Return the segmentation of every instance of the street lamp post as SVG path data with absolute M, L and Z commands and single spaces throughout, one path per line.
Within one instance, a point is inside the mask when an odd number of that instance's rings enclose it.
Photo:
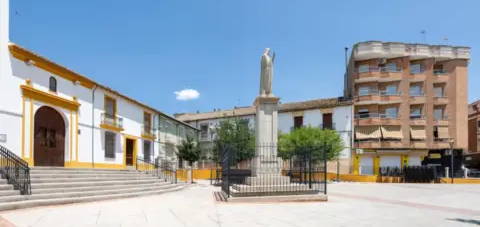
M 449 139 L 450 151 L 450 163 L 451 175 L 450 173 L 451 182 L 453 185 L 454 179 L 454 153 L 453 151 L 454 139 L 452 138 Z

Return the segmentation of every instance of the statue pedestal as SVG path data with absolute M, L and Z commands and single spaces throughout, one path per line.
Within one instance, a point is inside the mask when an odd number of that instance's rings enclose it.
M 280 175 L 282 160 L 277 155 L 278 120 L 278 109 L 279 97 L 262 96 L 258 96 L 254 102 L 256 109 L 255 131 L 256 135 L 256 156 L 253 162 L 252 171 L 252 176 L 257 176 L 265 174 L 270 174 L 268 175 L 276 174 Z

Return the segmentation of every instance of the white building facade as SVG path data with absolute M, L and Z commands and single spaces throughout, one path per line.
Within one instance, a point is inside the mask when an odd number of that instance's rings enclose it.
M 353 109 L 350 101 L 343 100 L 340 98 L 332 98 L 328 99 L 319 99 L 300 102 L 285 103 L 279 105 L 278 118 L 278 123 L 279 133 L 289 133 L 295 128 L 307 126 L 336 130 L 343 140 L 345 147 L 341 153 L 338 162 L 329 163 L 329 167 L 331 171 L 336 170 L 337 164 L 339 164 L 340 173 L 351 173 L 351 161 L 352 133 Z M 251 106 L 249 107 L 239 107 L 229 110 L 217 110 L 212 112 L 200 113 L 183 113 L 175 115 L 177 119 L 188 123 L 199 130 L 199 139 L 200 143 L 207 144 L 212 143 L 215 137 L 215 130 L 221 121 L 231 118 L 239 118 L 248 121 L 249 126 L 253 131 L 255 124 L 255 108 Z
M 108 168 L 121 169 L 134 167 L 139 159 L 152 162 L 159 158 L 175 161 L 175 148 L 187 134 L 196 134 L 196 129 L 163 113 L 83 76 L 15 44 L 9 42 L 8 31 L 8 1 L 2 1 L 0 8 L 0 87 L 2 94 L 0 104 L 0 144 L 28 162 L 30 166 L 56 166 L 94 168 Z

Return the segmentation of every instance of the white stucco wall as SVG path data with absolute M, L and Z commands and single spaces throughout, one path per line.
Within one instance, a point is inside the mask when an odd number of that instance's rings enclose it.
M 30 120 L 35 116 L 36 111 L 43 106 L 49 106 L 54 108 L 61 114 L 65 121 L 65 162 L 72 161 L 82 163 L 95 163 L 123 165 L 124 159 L 123 151 L 125 139 L 125 135 L 136 137 L 137 157 L 143 158 L 143 141 L 141 137 L 143 125 L 143 116 L 145 108 L 101 88 L 95 90 L 94 101 L 92 105 L 92 94 L 93 90 L 42 69 L 19 60 L 8 54 L 7 59 L 1 58 L 2 64 L 7 62 L 7 70 L 2 70 L 0 88 L 8 98 L 3 99 L 0 103 L 0 134 L 7 134 L 7 142 L 0 143 L 18 155 L 26 159 L 30 158 L 33 143 L 31 130 L 34 126 L 34 121 Z M 105 95 L 116 99 L 117 115 L 123 119 L 123 129 L 121 133 L 116 132 L 115 158 L 105 158 L 105 129 L 100 128 L 101 116 L 104 111 L 104 105 Z M 32 88 L 49 93 L 49 79 L 52 75 L 57 81 L 57 91 L 54 95 L 70 100 L 75 96 L 80 104 L 78 112 L 61 108 L 29 98 L 22 99 L 21 85 L 25 85 L 28 79 Z M 161 155 L 165 155 L 165 138 L 168 137 L 175 148 L 181 140 L 176 134 L 165 133 L 157 135 L 157 140 L 151 143 L 152 160 Z M 158 114 L 147 109 L 152 115 L 152 128 L 158 128 Z M 24 134 L 22 138 L 22 120 L 24 124 Z M 92 135 L 92 107 L 93 111 L 93 138 Z M 77 135 L 78 137 L 78 161 L 77 158 Z M 181 123 L 168 119 L 176 124 Z M 78 117 L 78 129 L 77 126 L 77 115 Z

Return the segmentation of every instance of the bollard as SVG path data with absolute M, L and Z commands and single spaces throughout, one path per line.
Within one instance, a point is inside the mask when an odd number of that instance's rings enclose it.
M 464 168 L 464 178 L 468 178 L 468 168 Z
M 445 178 L 449 178 L 449 167 L 445 167 Z

